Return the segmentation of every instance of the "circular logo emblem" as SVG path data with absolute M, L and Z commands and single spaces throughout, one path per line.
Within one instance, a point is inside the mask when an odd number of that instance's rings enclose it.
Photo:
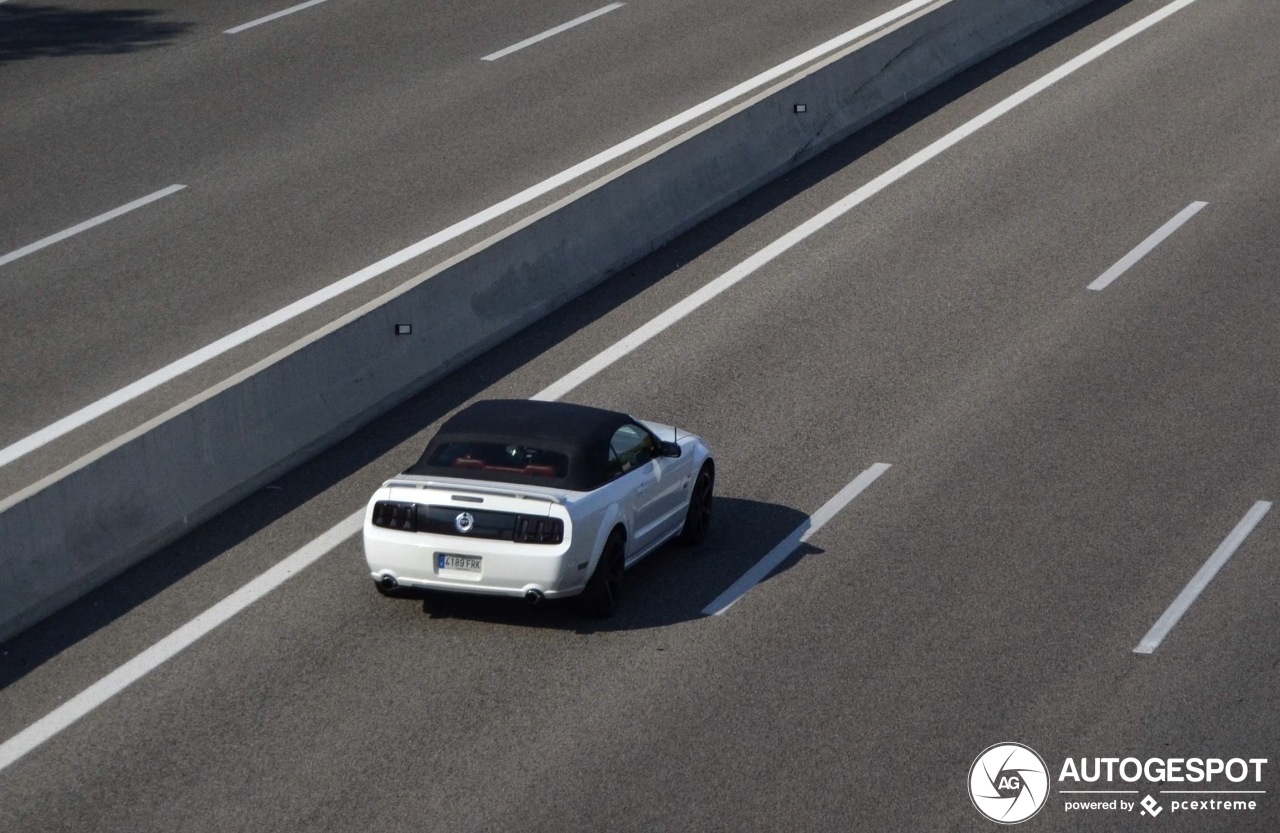
M 975 760 L 969 772 L 968 789 L 973 804 L 981 814 L 992 821 L 1003 824 L 1015 824 L 1025 821 L 1035 815 L 1045 803 L 1049 792 L 1049 774 L 1043 759 L 1031 748 L 1019 743 L 1000 743 L 987 748 Z
M 455 519 L 455 527 L 459 532 L 464 534 L 469 533 L 474 526 L 474 518 L 472 514 L 464 511 L 458 514 Z

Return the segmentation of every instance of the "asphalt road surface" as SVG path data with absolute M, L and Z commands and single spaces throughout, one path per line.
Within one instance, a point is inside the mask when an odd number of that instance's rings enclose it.
M 71 830 L 771 830 L 964 831 L 997 829 L 968 798 L 969 767 L 987 746 L 1012 740 L 1032 746 L 1049 765 L 1052 793 L 1025 830 L 1273 831 L 1280 828 L 1279 516 L 1267 513 L 1149 655 L 1134 650 L 1247 512 L 1280 496 L 1278 218 L 1280 210 L 1279 6 L 1254 0 L 1198 0 L 1090 62 L 886 186 L 565 395 L 568 400 L 627 410 L 705 435 L 718 454 L 714 531 L 701 551 L 664 550 L 627 574 L 625 609 L 601 625 L 555 607 L 470 599 L 386 600 L 373 592 L 357 538 L 343 540 L 279 587 L 0 771 L 0 830 Z M 0 738 L 11 738 L 357 511 L 382 479 L 410 464 L 441 419 L 474 398 L 535 395 L 804 222 L 1167 3 L 1102 3 L 987 63 L 753 196 L 370 426 L 64 612 L 1 647 Z M 1159 813 L 1066 810 L 1065 759 L 1266 758 L 1260 782 L 1078 784 L 1156 801 Z M 704 615 L 707 606 L 859 474 L 879 462 L 890 467 L 724 615 Z M 1178 811 L 1171 789 L 1253 789 L 1254 811 Z M 1088 287 L 1191 205 L 1201 208 L 1102 289 Z
M 275 312 L 550 178 L 762 72 L 901 5 L 893 0 L 806 0 L 782 5 L 756 0 L 630 2 L 495 60 L 484 59 L 606 7 L 576 0 L 495 3 L 327 0 L 246 29 L 239 28 L 294 5 L 266 0 L 159 4 L 144 10 L 10 0 L 0 4 L 0 349 L 0 494 L 10 495 L 397 285 L 589 180 L 580 178 L 347 292 L 12 460 L 5 449 Z M 151 201 L 68 237 L 58 236 L 150 197 Z

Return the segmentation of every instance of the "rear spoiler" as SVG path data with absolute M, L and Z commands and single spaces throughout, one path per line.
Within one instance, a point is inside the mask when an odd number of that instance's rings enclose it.
M 502 488 L 443 482 L 428 480 L 409 480 L 392 479 L 383 484 L 387 488 L 398 487 L 426 489 L 428 488 L 446 491 L 483 494 L 533 500 L 563 505 L 564 501 L 558 497 L 537 492 L 514 491 Z

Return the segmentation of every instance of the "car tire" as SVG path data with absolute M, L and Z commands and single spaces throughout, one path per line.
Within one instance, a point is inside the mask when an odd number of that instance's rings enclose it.
M 679 540 L 684 546 L 698 546 L 706 540 L 709 532 L 712 512 L 714 488 L 714 471 L 709 464 L 704 464 L 698 475 L 691 493 L 685 521 Z
M 616 612 L 619 602 L 623 575 L 625 567 L 625 543 L 622 536 L 616 533 L 607 540 L 601 556 L 584 590 L 577 598 L 578 608 L 583 614 L 592 618 L 608 618 Z

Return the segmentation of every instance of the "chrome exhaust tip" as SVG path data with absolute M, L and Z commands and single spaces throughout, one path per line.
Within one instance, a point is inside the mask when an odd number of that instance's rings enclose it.
M 525 592 L 524 598 L 527 603 L 531 605 L 535 605 L 543 601 L 545 597 L 543 591 L 536 589 L 531 589 Z
M 395 590 L 398 586 L 398 581 L 390 574 L 382 576 L 380 580 L 381 587 L 387 590 Z

